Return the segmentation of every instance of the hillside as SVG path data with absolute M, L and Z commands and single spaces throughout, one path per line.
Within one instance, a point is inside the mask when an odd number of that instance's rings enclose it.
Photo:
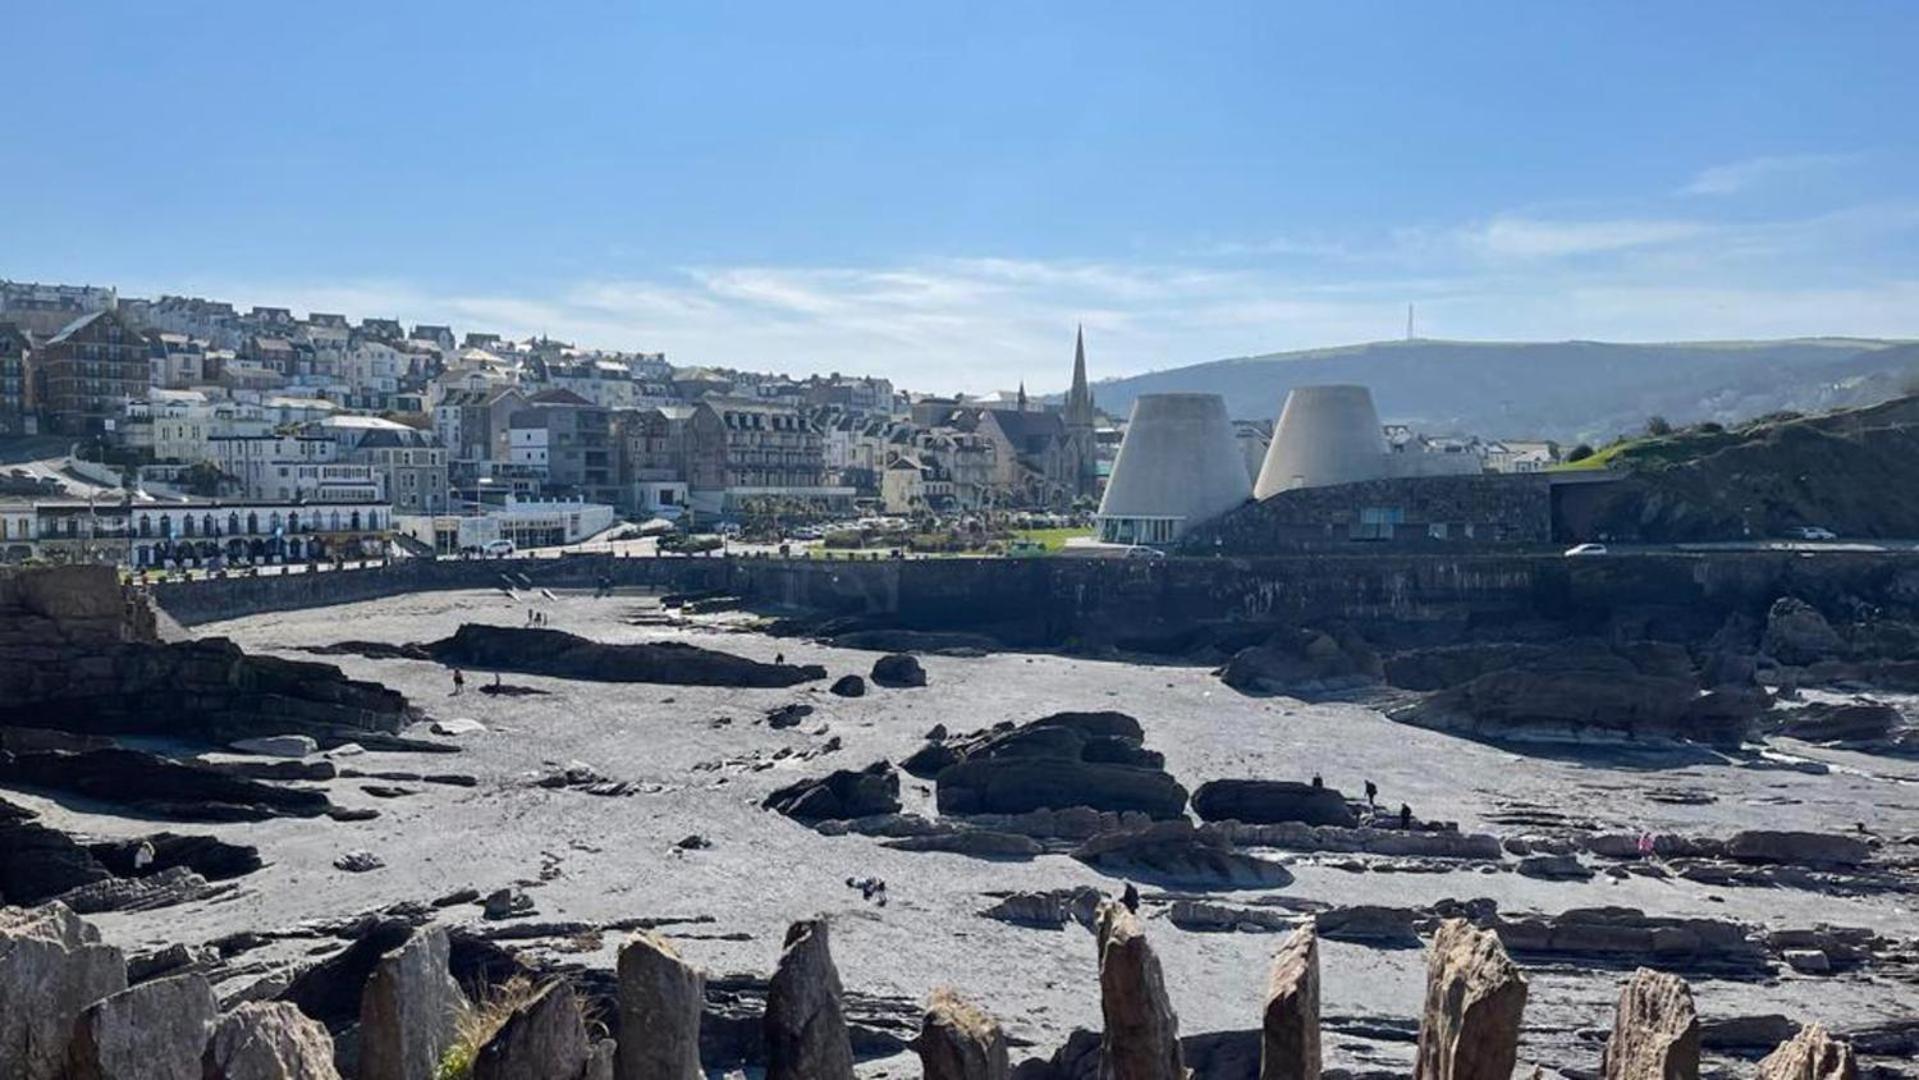
M 1384 421 L 1409 423 L 1432 433 L 1462 432 L 1505 437 L 1539 436 L 1575 441 L 1640 430 L 1649 415 L 1663 415 L 1677 425 L 1709 420 L 1725 423 L 1786 409 L 1806 411 L 1871 404 L 1899 393 L 1919 368 L 1919 346 L 1868 339 L 1821 338 L 1773 341 L 1625 344 L 1579 341 L 1542 343 L 1412 340 L 1228 359 L 1103 382 L 1094 387 L 1100 407 L 1122 417 L 1140 393 L 1200 390 L 1224 395 L 1233 418 L 1272 420 L 1289 388 L 1317 383 L 1358 383 L 1371 387 Z

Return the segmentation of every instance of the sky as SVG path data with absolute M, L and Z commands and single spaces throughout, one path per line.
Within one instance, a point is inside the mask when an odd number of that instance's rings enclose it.
M 1413 303 L 1420 336 L 1466 339 L 1679 340 L 1824 335 L 1919 337 L 1918 3 L 1659 2 L 997 3 L 495 3 L 428 0 L 288 5 L 104 2 L 14 4 L 5 16 L 10 102 L 0 141 L 0 278 L 117 284 L 127 296 L 174 293 L 563 338 L 581 345 L 666 351 L 675 363 L 873 374 L 926 390 L 1061 389 L 1081 323 L 1095 379 L 1261 352 L 1399 338 Z

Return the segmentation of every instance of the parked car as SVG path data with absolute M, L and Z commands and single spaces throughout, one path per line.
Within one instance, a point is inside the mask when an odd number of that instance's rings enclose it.
M 502 538 L 489 541 L 482 546 L 482 554 L 490 558 L 505 558 L 513 555 L 516 550 L 515 544 L 510 540 Z
M 1138 544 L 1127 547 L 1125 557 L 1129 559 L 1143 559 L 1154 560 L 1166 558 L 1165 552 L 1157 548 Z
M 1808 525 L 1795 528 L 1788 531 L 1789 535 L 1800 539 L 1812 541 L 1829 541 L 1837 539 L 1837 535 L 1832 530 L 1819 526 Z
M 1602 556 L 1608 554 L 1608 550 L 1605 544 L 1588 542 L 1575 545 L 1564 552 L 1565 557 Z

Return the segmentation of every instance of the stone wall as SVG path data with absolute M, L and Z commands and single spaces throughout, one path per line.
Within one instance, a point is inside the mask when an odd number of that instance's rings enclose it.
M 1248 555 L 1363 549 L 1443 552 L 1548 546 L 1552 540 L 1550 481 L 1544 474 L 1443 476 L 1387 479 L 1286 491 L 1244 506 L 1192 531 L 1181 546 L 1189 552 Z

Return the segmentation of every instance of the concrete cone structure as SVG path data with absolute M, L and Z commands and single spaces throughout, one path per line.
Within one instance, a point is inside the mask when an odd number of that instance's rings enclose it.
M 1286 398 L 1254 490 L 1255 497 L 1262 500 L 1283 491 L 1377 479 L 1389 475 L 1390 465 L 1382 425 L 1368 388 L 1355 385 L 1297 386 Z
M 1161 545 L 1171 543 L 1191 527 L 1218 516 L 1246 502 L 1252 492 L 1222 397 L 1213 394 L 1168 393 L 1144 395 L 1137 398 L 1099 510 L 1100 538 L 1105 542 Z

